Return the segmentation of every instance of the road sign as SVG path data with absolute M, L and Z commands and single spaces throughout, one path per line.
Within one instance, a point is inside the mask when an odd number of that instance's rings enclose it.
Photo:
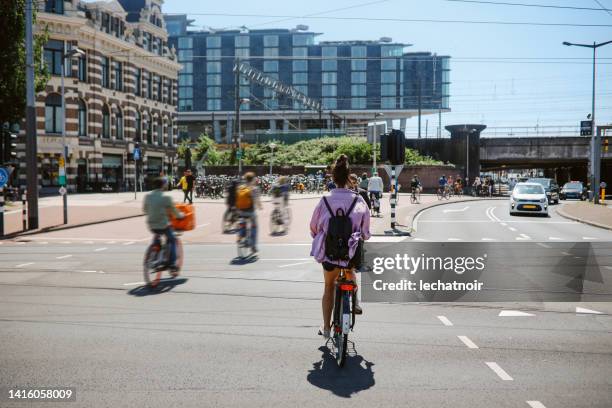
M 65 187 L 63 186 L 61 186 L 59 190 L 59 194 L 63 196 L 67 193 L 67 191 Z
M 141 152 L 140 148 L 136 147 L 135 146 L 133 153 L 133 157 L 134 161 L 139 161 L 141 158 Z
M 6 168 L 2 167 L 0 167 L 0 187 L 2 187 L 7 184 L 9 175 L 9 173 Z
M 404 166 L 405 165 L 394 165 L 396 166 L 390 165 L 384 165 L 384 168 L 388 175 L 389 179 L 391 179 L 392 167 L 395 167 L 396 173 L 396 178 L 400 179 L 399 178 L 399 174 L 400 175 Z
M 588 136 L 592 135 L 592 123 L 591 119 L 586 121 L 581 121 L 580 124 L 580 134 L 584 136 Z

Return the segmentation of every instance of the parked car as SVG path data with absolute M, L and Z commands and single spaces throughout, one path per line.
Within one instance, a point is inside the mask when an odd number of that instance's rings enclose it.
M 559 187 L 557 183 L 554 179 L 546 178 L 529 178 L 526 183 L 536 183 L 542 185 L 546 193 L 547 198 L 549 204 L 559 204 Z
M 559 194 L 560 199 L 563 200 L 570 198 L 580 199 L 584 201 L 587 197 L 587 191 L 582 182 L 578 181 L 571 181 L 566 183 L 565 183 L 561 190 Z
M 546 216 L 548 215 L 548 207 L 549 203 L 545 189 L 541 184 L 537 183 L 525 182 L 527 183 L 518 183 L 514 188 L 510 196 L 509 208 L 509 212 L 511 216 L 523 213 L 538 214 Z

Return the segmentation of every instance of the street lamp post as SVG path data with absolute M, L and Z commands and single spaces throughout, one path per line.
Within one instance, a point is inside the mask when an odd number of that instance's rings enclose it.
M 62 154 L 59 169 L 59 182 L 62 187 L 64 187 L 63 202 L 63 223 L 68 224 L 67 199 L 67 186 L 66 163 L 68 156 L 68 148 L 66 142 L 66 118 L 65 95 L 65 89 L 64 84 L 66 60 L 71 60 L 74 56 L 79 58 L 85 56 L 85 52 L 76 47 L 63 55 L 61 61 L 61 94 L 62 116 Z
M 238 169 L 239 175 L 242 175 L 242 157 L 241 142 L 242 136 L 241 125 L 241 121 L 239 112 L 242 105 L 250 103 L 250 99 L 246 98 L 241 98 L 238 104 L 238 108 L 236 117 L 237 125 L 237 138 L 238 156 L 239 154 L 238 163 Z
M 276 144 L 272 142 L 269 145 L 271 149 L 270 169 L 269 172 L 270 176 L 272 176 L 273 166 L 273 161 L 274 149 L 276 148 Z
M 384 113 L 380 112 L 379 112 L 374 115 L 373 137 L 373 159 L 372 174 L 373 176 L 376 171 L 377 165 L 376 161 L 377 135 L 377 126 L 376 119 L 384 116 Z
M 600 152 L 600 140 L 595 123 L 595 107 L 596 85 L 596 50 L 600 47 L 612 43 L 612 40 L 607 42 L 599 43 L 593 42 L 593 44 L 580 44 L 567 42 L 563 42 L 563 45 L 570 46 L 576 46 L 588 48 L 592 48 L 593 52 L 592 81 L 592 101 L 591 124 L 592 133 L 591 144 L 591 173 L 590 177 L 594 203 L 599 204 L 599 189 L 601 165 L 600 164 L 601 157 Z

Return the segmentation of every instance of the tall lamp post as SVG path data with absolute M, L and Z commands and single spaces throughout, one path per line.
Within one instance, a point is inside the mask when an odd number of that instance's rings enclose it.
M 376 171 L 377 165 L 376 161 L 377 145 L 377 126 L 376 119 L 380 117 L 384 117 L 384 113 L 380 112 L 379 112 L 374 115 L 373 137 L 373 159 L 372 174 L 373 176 Z
M 238 170 L 240 177 L 242 174 L 242 153 L 241 146 L 242 132 L 241 127 L 240 110 L 243 105 L 250 103 L 250 99 L 246 98 L 239 99 L 238 108 L 236 112 L 237 129 L 236 142 L 237 140 L 238 158 Z
M 596 52 L 597 48 L 610 44 L 612 40 L 607 42 L 599 43 L 593 42 L 593 44 L 580 44 L 567 42 L 563 42 L 563 45 L 570 46 L 576 46 L 588 48 L 592 48 L 593 52 L 592 81 L 592 101 L 591 124 L 592 133 L 591 144 L 591 173 L 590 177 L 594 203 L 599 204 L 599 189 L 601 165 L 600 166 L 601 154 L 600 150 L 601 148 L 599 135 L 596 128 L 595 121 L 595 107 L 596 85 Z
M 270 168 L 269 173 L 271 177 L 272 175 L 273 168 L 274 150 L 277 145 L 273 142 L 269 144 L 269 146 L 271 150 Z
M 68 224 L 67 199 L 67 186 L 66 163 L 68 156 L 68 148 L 66 142 L 66 118 L 65 95 L 65 89 L 64 84 L 66 60 L 71 60 L 75 57 L 80 58 L 86 55 L 84 51 L 76 47 L 74 47 L 62 56 L 61 63 L 61 94 L 62 116 L 62 154 L 59 169 L 59 184 L 64 188 L 63 193 L 63 223 Z

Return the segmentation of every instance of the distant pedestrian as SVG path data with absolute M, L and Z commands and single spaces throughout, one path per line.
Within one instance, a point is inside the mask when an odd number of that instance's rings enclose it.
M 187 169 L 184 173 L 183 177 L 178 181 L 184 194 L 184 203 L 188 201 L 192 205 L 193 201 L 194 175 L 193 177 L 191 170 Z

